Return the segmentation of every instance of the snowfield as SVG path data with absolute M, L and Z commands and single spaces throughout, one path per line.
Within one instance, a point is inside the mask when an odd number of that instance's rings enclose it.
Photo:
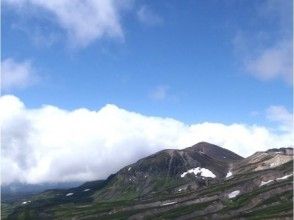
M 278 180 L 283 180 L 288 178 L 294 174 L 288 174 L 290 175 L 286 175 L 282 177 L 275 179 Z
M 32 202 L 30 201 L 25 201 L 21 203 L 23 204 L 21 205 L 27 205 L 25 204 Z
M 175 204 L 177 202 L 170 202 L 166 203 L 164 203 L 160 206 L 165 206 Z
M 232 176 L 232 172 L 230 171 L 229 171 L 226 176 L 227 179 L 229 177 Z
M 208 169 L 204 168 L 196 167 L 198 168 L 195 168 L 191 169 L 186 172 L 182 173 L 181 176 L 182 178 L 186 176 L 189 173 L 194 173 L 196 177 L 199 173 L 202 177 L 206 177 L 215 178 L 216 176 L 216 175 Z
M 261 186 L 271 183 L 273 180 L 270 180 L 266 181 L 262 181 L 260 185 Z
M 240 190 L 235 190 L 237 191 L 234 191 L 228 194 L 229 199 L 230 198 L 235 198 L 238 194 L 239 196 Z

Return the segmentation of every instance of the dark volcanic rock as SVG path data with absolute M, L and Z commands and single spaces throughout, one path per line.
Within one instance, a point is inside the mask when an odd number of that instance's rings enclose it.
M 201 142 L 189 148 L 185 149 L 187 151 L 191 151 L 189 150 L 200 152 L 198 153 L 202 153 L 214 159 L 220 160 L 231 161 L 243 159 L 244 158 L 235 153 L 224 148 L 205 142 Z

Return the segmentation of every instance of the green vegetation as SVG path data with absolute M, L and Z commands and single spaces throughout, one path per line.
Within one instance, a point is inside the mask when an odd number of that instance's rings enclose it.
M 282 187 L 288 184 L 290 184 L 286 182 L 278 184 L 276 184 L 272 186 L 265 186 L 256 190 L 252 191 L 252 192 L 241 195 L 233 199 L 228 201 L 226 204 L 227 208 L 223 209 L 222 212 L 226 212 L 228 210 L 233 209 L 237 209 L 243 206 L 249 202 L 260 194 L 264 192 L 269 191 L 273 189 L 278 187 Z
M 8 203 L 1 203 L 1 219 L 6 219 L 8 215 L 12 213 L 13 209 L 13 205 Z
M 287 201 L 291 201 L 293 198 L 293 190 L 289 190 L 289 191 L 284 192 L 280 194 L 275 195 L 271 197 L 270 198 L 263 201 L 260 205 L 256 206 L 257 207 L 270 205 L 276 203 L 281 203 Z
M 239 217 L 247 217 L 247 218 L 256 220 L 261 219 L 267 219 L 275 217 L 277 217 L 281 218 L 281 214 L 280 213 L 292 211 L 293 206 L 293 202 L 291 201 L 286 201 L 286 202 L 272 206 L 266 207 L 262 209 L 259 209 L 255 211 L 250 212 L 250 213 L 243 214 Z M 293 216 L 293 212 L 292 214 L 287 214 L 287 215 L 292 217 Z
M 216 200 L 208 202 L 184 206 L 178 207 L 167 211 L 154 218 L 153 216 L 151 219 L 174 219 L 180 216 L 186 215 L 196 211 L 201 211 L 208 207 L 211 204 L 216 201 Z

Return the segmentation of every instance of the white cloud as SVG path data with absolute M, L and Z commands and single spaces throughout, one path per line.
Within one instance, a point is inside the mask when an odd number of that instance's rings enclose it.
M 137 15 L 140 22 L 146 25 L 150 26 L 154 26 L 159 25 L 163 23 L 163 19 L 158 15 L 150 9 L 151 8 L 143 4 L 143 7 L 142 5 L 138 11 L 137 10 Z
M 266 117 L 270 120 L 276 122 L 280 125 L 279 128 L 283 130 L 290 130 L 290 132 L 293 128 L 293 113 L 291 113 L 283 106 L 270 106 L 266 111 Z
M 122 11 L 129 8 L 132 1 L 128 0 L 119 1 L 117 0 L 90 0 L 86 1 L 80 0 L 52 0 L 48 1 L 38 0 L 12 0 L 14 1 L 5 0 L 4 3 L 27 12 L 30 9 L 34 6 L 44 10 L 52 15 L 51 19 L 53 18 L 59 26 L 65 30 L 72 41 L 79 46 L 86 46 L 95 40 L 105 37 L 123 39 L 124 35 L 120 20 L 122 15 Z
M 258 79 L 265 81 L 270 80 L 281 79 L 289 84 L 293 84 L 293 42 L 292 31 L 293 33 L 292 11 L 293 5 L 291 0 L 280 1 L 276 0 L 267 0 L 262 2 L 256 2 L 257 9 L 254 16 L 250 19 L 255 19 L 256 26 L 252 28 L 251 24 L 246 31 L 246 27 L 242 27 L 237 33 L 233 41 L 234 47 L 241 60 L 246 72 Z M 259 25 L 263 23 L 263 27 Z M 268 26 L 272 28 L 267 29 Z
M 35 183 L 55 181 L 70 181 L 79 180 L 83 181 L 104 178 L 117 171 L 124 166 L 134 162 L 140 158 L 165 148 L 184 148 L 201 141 L 206 141 L 223 146 L 244 156 L 250 155 L 256 151 L 274 147 L 283 147 L 293 143 L 293 136 L 288 132 L 277 134 L 273 133 L 268 129 L 261 126 L 238 124 L 203 123 L 188 125 L 176 120 L 169 118 L 151 117 L 124 110 L 113 105 L 106 105 L 98 111 L 91 111 L 87 109 L 77 109 L 73 111 L 68 111 L 52 106 L 46 106 L 36 109 L 29 109 L 15 96 L 6 95 L 0 98 L 0 120 L 2 128 L 2 157 L 1 161 L 2 173 L 2 183 L 5 184 L 16 180 L 31 183 Z
M 252 57 L 247 61 L 246 66 L 248 71 L 253 75 L 258 78 L 262 80 L 270 80 L 278 78 L 282 78 L 287 82 L 292 83 L 293 79 L 293 67 L 292 42 L 290 41 L 288 42 L 282 42 L 270 48 L 267 48 L 261 51 L 256 57 Z
M 159 85 L 161 86 L 156 86 L 150 93 L 150 98 L 154 100 L 158 100 L 158 101 L 166 99 L 168 95 L 169 86 L 163 85 Z
M 37 77 L 32 66 L 31 62 L 29 61 L 18 62 L 10 58 L 4 59 L 6 60 L 1 61 L 1 88 L 6 91 L 9 90 L 17 88 L 24 88 L 36 82 Z

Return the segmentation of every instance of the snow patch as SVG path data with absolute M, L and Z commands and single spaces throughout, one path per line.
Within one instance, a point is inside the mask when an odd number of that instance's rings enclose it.
M 129 167 L 128 170 L 129 171 L 133 168 L 131 167 Z
M 228 194 L 229 199 L 230 198 L 233 198 L 237 196 L 238 194 L 239 196 L 240 190 L 235 190 L 237 191 L 234 191 Z
M 278 178 L 275 179 L 277 180 L 283 180 L 288 178 L 294 174 L 288 174 L 290 175 L 286 175 L 282 177 Z
M 164 203 L 160 206 L 165 206 L 175 204 L 177 202 L 170 202 L 166 203 Z
M 269 180 L 267 181 L 261 181 L 260 187 L 261 186 L 268 184 L 274 180 Z
M 226 176 L 227 179 L 229 177 L 232 176 L 232 172 L 230 171 L 229 171 Z
M 84 189 L 86 190 L 82 190 L 85 192 L 89 191 L 91 189 Z
M 194 173 L 196 177 L 199 173 L 202 177 L 208 177 L 215 178 L 216 176 L 215 174 L 208 169 L 204 168 L 196 167 L 198 168 L 195 168 L 191 169 L 186 172 L 182 173 L 181 176 L 182 178 L 186 176 L 189 173 Z
M 25 204 L 32 202 L 30 201 L 25 201 L 21 203 L 23 204 L 21 205 L 27 205 Z
M 66 196 L 71 196 L 75 193 L 67 193 Z

